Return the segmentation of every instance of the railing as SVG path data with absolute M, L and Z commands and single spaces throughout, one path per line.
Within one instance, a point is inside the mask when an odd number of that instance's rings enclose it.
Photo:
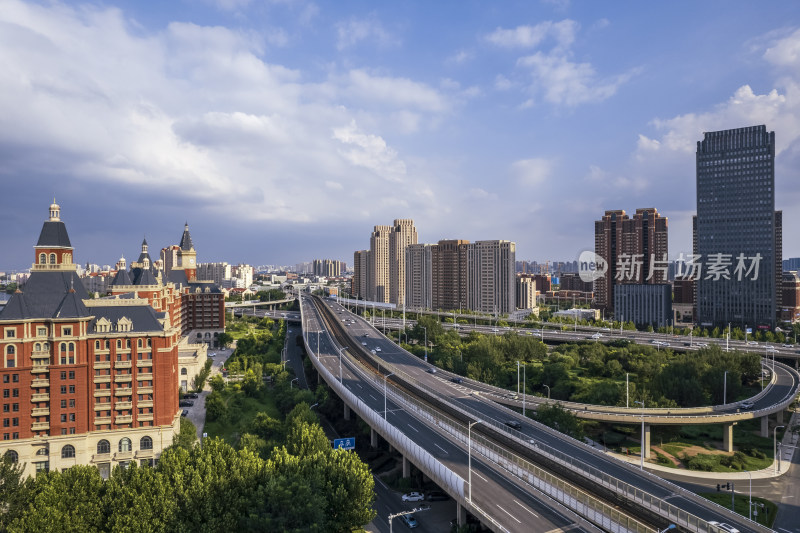
M 104 375 L 100 376 L 94 376 L 93 379 L 93 383 L 110 383 L 111 381 L 111 376 L 109 375 Z
M 132 388 L 119 388 L 114 391 L 114 396 L 127 396 L 132 395 Z
M 115 361 L 114 363 L 114 367 L 115 369 L 120 368 L 132 368 L 132 361 L 128 360 L 126 361 Z
M 93 363 L 93 368 L 98 369 L 110 369 L 111 365 L 110 361 L 97 361 Z
M 49 430 L 50 426 L 49 422 L 34 422 L 31 427 L 32 431 L 47 430 Z
M 31 402 L 38 402 L 49 401 L 50 397 L 49 393 L 35 393 L 31 395 Z
M 49 416 L 50 412 L 50 408 L 33 408 L 31 412 L 31 416 L 35 417 L 42 416 Z
M 42 387 L 49 387 L 50 384 L 49 379 L 38 378 L 34 378 L 31 383 L 31 387 L 37 388 Z

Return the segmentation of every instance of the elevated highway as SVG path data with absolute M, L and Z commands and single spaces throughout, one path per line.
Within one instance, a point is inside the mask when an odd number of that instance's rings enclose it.
M 406 431 L 415 443 L 423 425 L 464 447 L 468 423 L 471 427 L 472 453 L 477 453 L 501 475 L 504 482 L 530 494 L 540 490 L 555 499 L 552 487 L 562 485 L 561 494 L 580 494 L 580 504 L 569 508 L 608 531 L 654 531 L 674 523 L 683 531 L 722 531 L 708 520 L 733 524 L 742 532 L 768 530 L 645 472 L 634 468 L 528 419 L 461 384 L 452 382 L 442 372 L 430 373 L 431 367 L 381 335 L 366 322 L 337 308 L 333 311 L 319 301 L 313 306 L 304 296 L 303 313 L 328 317 L 323 325 L 304 322 L 306 345 L 315 364 L 328 369 L 321 372 L 324 379 L 335 389 L 337 363 L 342 371 L 360 364 L 353 357 L 365 362 L 365 373 L 378 371 L 386 391 L 387 405 L 397 405 L 407 412 L 414 405 L 427 414 L 418 418 L 414 428 Z M 490 490 L 490 499 L 477 505 L 463 497 L 458 502 L 492 524 L 495 530 L 532 530 L 523 526 L 517 514 L 497 511 L 495 505 L 507 511 L 508 501 L 496 499 Z M 437 460 L 443 460 L 435 446 L 426 450 Z M 510 420 L 520 423 L 520 431 L 515 431 L 505 424 Z M 595 509 L 594 519 L 581 512 L 588 508 Z M 363 381 L 347 389 L 354 392 L 364 386 Z M 575 501 L 557 500 L 560 505 L 572 505 Z M 350 325 L 342 326 L 345 315 Z M 391 421 L 392 406 L 386 414 Z M 482 513 L 486 508 L 497 512 Z

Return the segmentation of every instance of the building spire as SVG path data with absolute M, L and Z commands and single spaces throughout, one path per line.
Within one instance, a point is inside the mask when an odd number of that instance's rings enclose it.
M 53 202 L 50 206 L 49 211 L 50 216 L 49 221 L 56 222 L 60 221 L 60 206 L 56 202 L 55 196 Z

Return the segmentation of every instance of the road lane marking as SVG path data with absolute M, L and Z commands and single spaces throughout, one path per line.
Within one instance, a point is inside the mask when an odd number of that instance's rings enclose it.
M 488 483 L 488 480 L 477 472 L 473 471 L 474 475 L 475 475 L 482 479 L 483 480 Z
M 372 398 L 374 399 L 372 400 L 378 401 L 378 397 L 377 399 L 374 395 L 370 394 L 368 395 Z
M 438 445 L 439 444 L 434 443 L 435 446 L 440 449 L 443 453 L 448 454 L 448 453 L 445 449 Z
M 504 512 L 509 516 L 516 521 L 521 524 L 521 521 L 515 517 L 510 513 L 498 504 L 496 504 L 497 507 Z
M 410 428 L 416 432 L 420 433 L 419 432 L 419 430 L 409 424 L 408 423 L 409 428 Z
M 534 517 L 539 518 L 539 516 L 517 500 L 512 500 L 525 510 L 527 511 L 534 516 Z

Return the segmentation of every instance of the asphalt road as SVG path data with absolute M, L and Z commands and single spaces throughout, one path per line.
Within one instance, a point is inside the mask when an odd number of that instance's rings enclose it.
M 381 335 L 366 321 L 342 309 L 338 304 L 326 302 L 341 318 L 353 322 L 345 326 L 351 335 L 366 343 L 368 349 L 375 350 L 379 357 L 450 401 L 472 410 L 484 420 L 495 420 L 500 427 L 508 419 L 515 419 L 522 424 L 521 438 L 535 440 L 536 446 L 547 447 L 556 452 L 562 452 L 586 465 L 590 465 L 613 477 L 630 484 L 658 498 L 667 499 L 671 504 L 704 520 L 732 523 L 743 533 L 754 531 L 747 523 L 719 513 L 714 506 L 697 501 L 695 496 L 681 490 L 675 485 L 666 482 L 654 475 L 602 454 L 583 444 L 563 436 L 558 436 L 516 413 L 478 395 L 471 395 L 467 389 L 434 374 L 426 372 L 431 366 L 398 346 L 391 340 Z M 509 502 L 514 499 L 502 498 L 494 492 L 484 504 L 493 508 L 496 502 Z M 435 449 L 427 440 L 415 438 L 418 443 L 433 453 Z M 310 324 L 307 331 L 312 332 L 317 326 Z M 310 334 L 308 342 L 314 343 L 314 335 Z M 322 350 L 328 349 L 323 339 Z

